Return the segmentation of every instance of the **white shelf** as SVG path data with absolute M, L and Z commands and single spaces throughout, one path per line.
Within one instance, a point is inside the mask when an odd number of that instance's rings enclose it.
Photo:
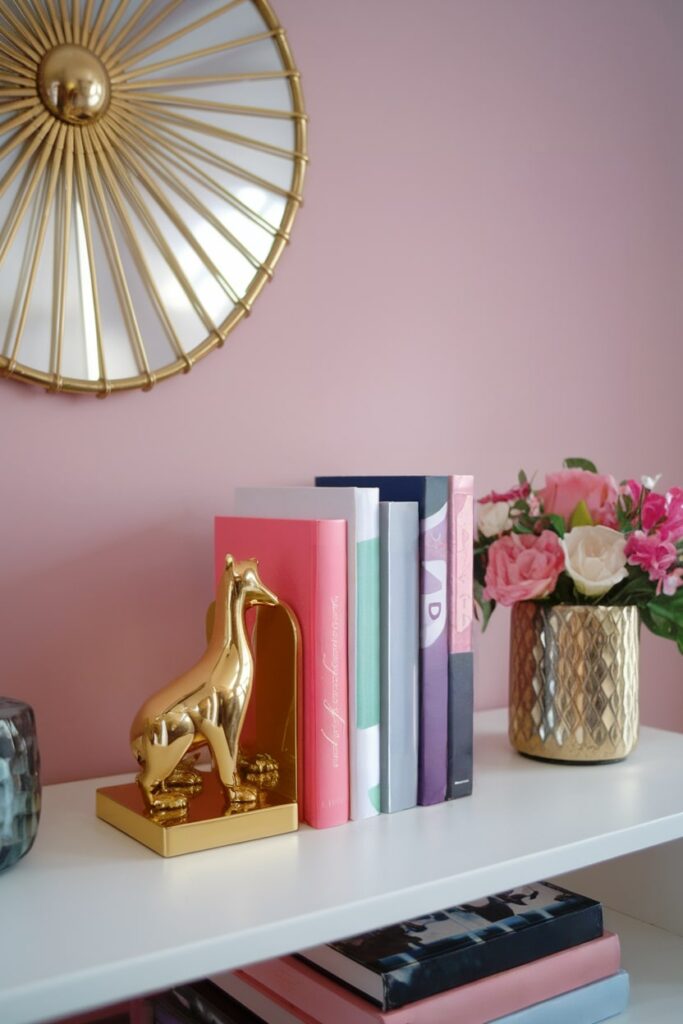
M 670 784 L 683 775 L 683 735 L 643 728 L 639 748 L 623 764 L 591 767 L 548 765 L 518 757 L 507 745 L 503 710 L 476 715 L 475 794 L 472 798 L 353 823 L 323 832 L 305 828 L 294 834 L 165 861 L 94 817 L 95 788 L 109 779 L 47 787 L 36 848 L 1 879 L 2 941 L 0 948 L 0 1022 L 20 1024 L 53 1018 L 319 943 L 537 879 L 548 877 L 683 836 L 683 786 Z
M 683 1018 L 683 937 L 641 922 L 631 917 L 607 909 L 605 913 L 605 925 L 620 936 L 622 951 L 622 964 L 631 975 L 631 991 L 628 1010 L 615 1020 L 620 1024 L 679 1024 Z

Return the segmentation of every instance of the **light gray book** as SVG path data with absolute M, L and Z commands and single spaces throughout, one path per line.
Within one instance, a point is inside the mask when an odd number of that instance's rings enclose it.
M 419 609 L 420 599 L 419 510 L 417 502 L 380 502 L 380 766 L 381 810 L 390 813 L 416 806 L 418 793 L 419 674 Z
M 612 976 L 578 988 L 509 1015 L 497 1019 L 492 1024 L 551 1024 L 597 1024 L 621 1014 L 627 1009 L 629 998 L 629 975 L 625 970 L 621 970 Z

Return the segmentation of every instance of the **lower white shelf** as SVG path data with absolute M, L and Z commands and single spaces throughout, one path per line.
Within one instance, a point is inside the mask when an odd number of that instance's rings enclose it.
M 617 933 L 621 939 L 623 967 L 630 972 L 631 980 L 631 992 L 629 1010 L 614 1020 L 620 1024 L 679 1024 L 683 1019 L 683 937 L 644 923 L 626 915 L 608 909 L 605 913 L 605 921 L 608 929 Z
M 462 902 L 534 880 L 551 877 L 683 837 L 683 789 L 671 781 L 683 777 L 683 735 L 643 728 L 638 748 L 624 764 L 579 767 L 543 764 L 523 758 L 510 749 L 506 735 L 506 712 L 479 712 L 475 724 L 475 792 L 471 798 L 364 820 L 323 831 L 302 828 L 300 832 L 165 861 L 95 817 L 95 788 L 109 780 L 93 780 L 47 787 L 37 842 L 28 856 L 0 878 L 0 1024 L 33 1024 L 117 1001 Z

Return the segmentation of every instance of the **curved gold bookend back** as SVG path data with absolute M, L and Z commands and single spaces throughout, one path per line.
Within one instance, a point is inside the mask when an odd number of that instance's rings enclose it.
M 253 639 L 255 673 L 253 694 L 254 708 L 254 748 L 244 750 L 248 758 L 258 760 L 259 753 L 266 752 L 278 765 L 278 792 L 290 802 L 297 802 L 297 710 L 302 674 L 302 649 L 299 623 L 292 609 L 281 600 L 276 607 L 258 607 Z

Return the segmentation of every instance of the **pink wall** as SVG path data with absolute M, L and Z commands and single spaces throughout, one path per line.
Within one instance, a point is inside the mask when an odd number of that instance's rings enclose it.
M 1 386 L 3 559 L 0 586 L 1 689 L 35 704 L 47 782 L 129 769 L 127 727 L 141 699 L 195 659 L 202 646 L 203 616 L 212 588 L 212 515 L 229 510 L 235 484 L 307 482 L 315 472 L 474 471 L 481 491 L 510 482 L 521 463 L 530 471 L 557 468 L 563 455 L 587 455 L 618 476 L 662 471 L 664 485 L 683 482 L 681 436 L 683 209 L 683 6 L 675 0 L 343 0 L 277 0 L 302 72 L 311 122 L 311 165 L 304 208 L 277 274 L 226 349 L 154 391 L 94 400 L 51 396 L 7 381 Z M 643 720 L 683 729 L 683 663 L 671 644 L 643 637 Z M 479 645 L 478 703 L 482 707 L 505 703 L 507 616 L 503 612 Z

